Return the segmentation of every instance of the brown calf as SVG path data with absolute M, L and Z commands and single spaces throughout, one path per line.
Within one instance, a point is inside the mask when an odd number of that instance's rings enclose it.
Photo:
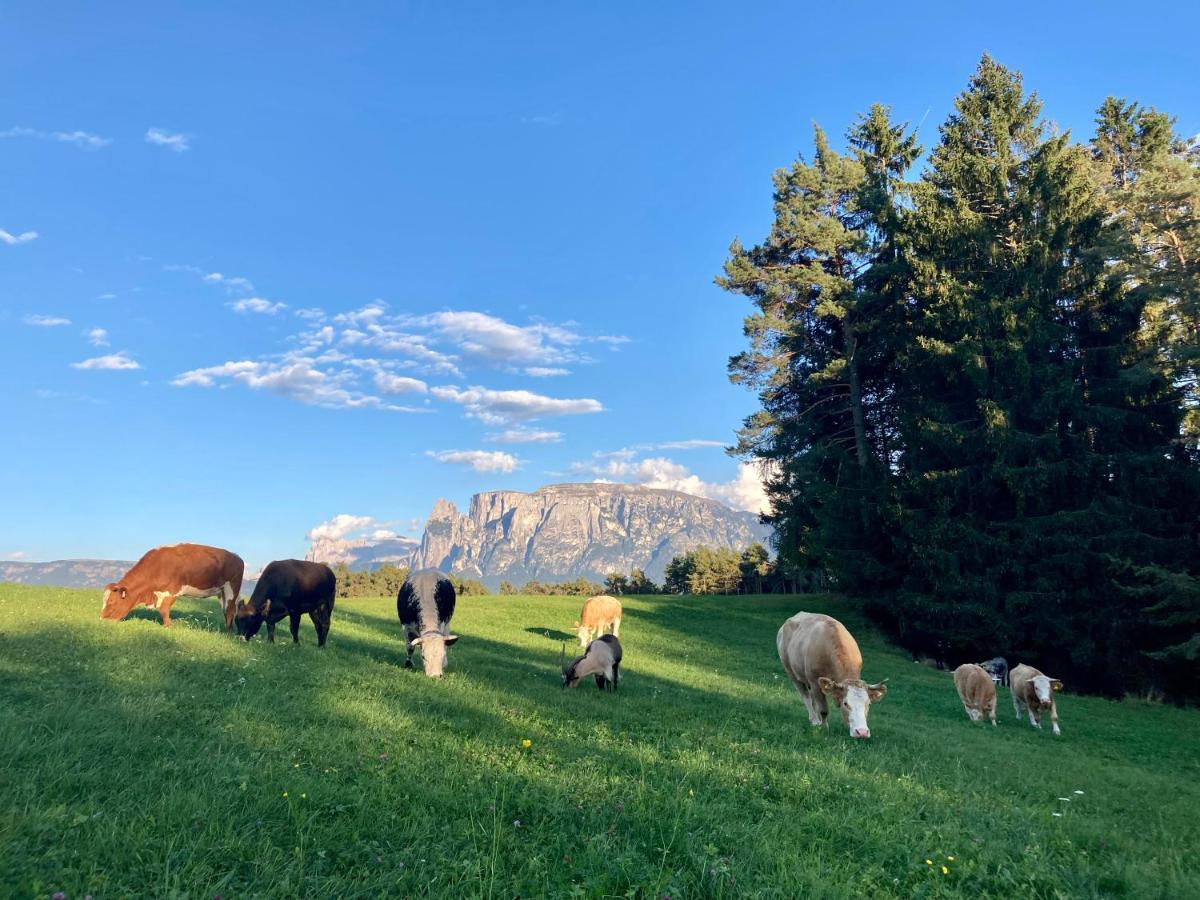
M 968 717 L 974 722 L 989 718 L 996 727 L 996 688 L 991 676 L 981 666 L 967 663 L 959 666 L 954 673 L 954 683 Z

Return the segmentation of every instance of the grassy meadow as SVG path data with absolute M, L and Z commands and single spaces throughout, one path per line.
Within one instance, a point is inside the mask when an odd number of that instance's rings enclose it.
M 276 644 L 240 642 L 222 633 L 216 601 L 180 601 L 167 631 L 148 610 L 117 624 L 99 621 L 100 592 L 0 585 L 0 896 L 9 897 L 324 897 L 1163 897 L 1200 897 L 1200 712 L 1061 694 L 1061 740 L 1015 721 L 1006 688 L 1001 693 L 998 728 L 967 721 L 948 675 L 918 665 L 879 638 L 841 599 L 830 597 L 626 598 L 620 694 L 561 690 L 557 655 L 581 603 L 578 598 L 494 597 L 460 599 L 453 629 L 461 636 L 442 682 L 402 669 L 403 647 L 392 598 L 338 601 L 327 649 L 319 650 L 307 618 L 295 647 L 281 622 Z M 890 678 L 888 696 L 871 711 L 872 740 L 855 743 L 836 719 L 829 733 L 814 730 L 777 660 L 773 637 L 782 620 L 800 608 L 832 613 L 851 627 L 863 649 L 867 679 Z

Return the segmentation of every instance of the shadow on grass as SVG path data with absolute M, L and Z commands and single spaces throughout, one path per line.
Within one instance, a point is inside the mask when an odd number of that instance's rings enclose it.
M 524 632 L 548 639 L 555 642 L 567 642 L 571 644 L 578 644 L 578 635 L 550 628 L 541 628 L 532 626 L 524 629 Z

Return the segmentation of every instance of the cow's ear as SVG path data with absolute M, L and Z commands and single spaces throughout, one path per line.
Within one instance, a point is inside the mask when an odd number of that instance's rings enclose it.
M 818 684 L 821 690 L 825 693 L 832 693 L 837 689 L 837 684 L 831 679 L 822 675 L 818 680 Z
M 1051 688 L 1053 692 L 1060 692 L 1063 688 L 1063 684 L 1061 680 L 1055 679 L 1051 679 Z
M 886 678 L 885 680 L 873 685 L 868 685 L 867 690 L 871 702 L 879 702 L 887 692 Z
M 453 644 L 459 640 L 459 636 L 455 635 L 446 635 L 444 642 L 447 647 Z

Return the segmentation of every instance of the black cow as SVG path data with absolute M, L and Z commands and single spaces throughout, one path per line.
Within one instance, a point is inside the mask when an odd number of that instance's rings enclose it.
M 256 585 L 250 600 L 239 605 L 236 622 L 244 640 L 250 640 L 266 621 L 268 641 L 273 642 L 276 622 L 290 616 L 290 629 L 294 642 L 298 643 L 300 621 L 303 614 L 308 613 L 316 629 L 320 648 L 325 645 L 335 601 L 336 581 L 333 571 L 326 564 L 290 559 L 274 561 L 267 565 Z
M 1001 657 L 995 657 L 979 664 L 991 677 L 994 682 L 1003 685 L 1008 685 L 1009 666 L 1005 658 Z
M 420 647 L 423 666 L 427 677 L 442 677 L 446 661 L 446 648 L 457 641 L 458 637 L 449 633 L 449 624 L 456 606 L 456 593 L 452 582 L 439 570 L 431 568 L 411 573 L 400 589 L 397 599 L 398 616 L 407 633 L 407 653 L 405 668 L 412 668 L 413 648 Z

